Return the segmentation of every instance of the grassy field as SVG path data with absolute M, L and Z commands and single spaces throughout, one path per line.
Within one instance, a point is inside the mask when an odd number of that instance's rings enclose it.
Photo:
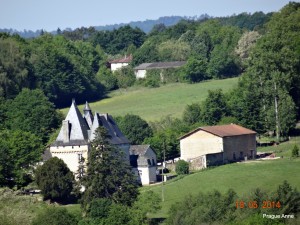
M 293 148 L 295 144 L 299 146 L 300 148 L 300 136 L 296 137 L 291 137 L 290 141 L 284 142 L 283 142 L 278 145 L 263 147 L 258 147 L 257 150 L 259 152 L 274 152 L 275 154 L 275 156 L 282 157 L 280 156 L 287 157 L 291 157 L 292 152 L 292 148 Z
M 124 115 L 128 113 L 139 115 L 144 119 L 148 121 L 155 121 L 165 116 L 170 115 L 176 117 L 181 117 L 184 109 L 187 104 L 198 103 L 205 99 L 209 90 L 213 90 L 221 88 L 225 92 L 235 86 L 238 82 L 238 78 L 232 78 L 228 79 L 208 81 L 195 84 L 176 83 L 163 86 L 156 88 L 132 87 L 126 90 L 117 90 L 110 93 L 107 98 L 97 102 L 90 103 L 92 110 L 101 113 L 108 113 L 114 116 Z M 80 110 L 83 110 L 83 105 L 79 106 Z M 66 113 L 68 109 L 61 110 Z
M 207 192 L 215 189 L 223 193 L 227 191 L 229 188 L 233 188 L 240 197 L 247 194 L 257 187 L 261 188 L 269 193 L 275 190 L 279 184 L 286 180 L 293 186 L 300 190 L 300 179 L 298 179 L 300 164 L 300 158 L 295 159 L 291 158 L 291 150 L 296 143 L 300 147 L 300 137 L 291 137 L 290 141 L 284 142 L 276 146 L 258 147 L 258 152 L 275 152 L 275 155 L 284 158 L 267 161 L 249 161 L 246 163 L 235 163 L 221 166 L 206 170 L 196 172 L 193 174 L 173 180 L 168 181 L 164 186 L 164 196 L 165 200 L 162 204 L 162 210 L 151 216 L 165 218 L 171 205 L 179 201 L 182 201 L 187 194 L 195 195 L 201 191 L 203 192 Z M 162 188 L 161 184 L 156 186 L 144 187 L 140 191 L 145 191 L 152 190 L 162 196 Z
M 169 180 L 164 186 L 164 197 L 165 201 L 163 202 L 161 211 L 151 216 L 159 218 L 165 218 L 170 207 L 173 204 L 184 199 L 188 194 L 195 195 L 200 192 L 207 192 L 215 189 L 223 193 L 225 193 L 229 188 L 233 188 L 241 198 L 256 188 L 261 188 L 269 193 L 275 190 L 279 184 L 286 180 L 293 186 L 300 190 L 300 179 L 298 179 L 300 164 L 300 159 L 292 159 L 284 158 L 270 161 L 249 161 L 246 163 L 237 163 L 221 166 L 206 170 L 200 171 L 177 180 Z M 162 196 L 162 185 L 157 185 L 155 186 L 145 187 L 141 188 L 141 191 L 152 190 Z
M 238 194 L 240 200 L 246 200 L 243 196 L 248 194 L 257 187 L 270 193 L 275 190 L 285 179 L 294 187 L 300 190 L 299 168 L 300 168 L 300 158 L 290 158 L 292 148 L 295 144 L 300 145 L 300 137 L 292 137 L 290 141 L 282 143 L 277 146 L 259 147 L 258 151 L 268 152 L 271 151 L 276 153 L 276 156 L 283 156 L 283 158 L 266 161 L 249 161 L 246 163 L 236 163 L 230 164 L 195 172 L 186 176 L 176 178 L 165 183 L 163 187 L 165 200 L 162 204 L 162 209 L 158 212 L 149 216 L 156 218 L 166 218 L 171 205 L 184 199 L 188 195 L 195 195 L 201 192 L 208 192 L 216 189 L 224 194 L 229 188 L 233 188 Z M 9 225 L 16 224 L 25 225 L 30 224 L 33 219 L 40 212 L 46 209 L 49 206 L 44 202 L 38 200 L 39 196 L 19 196 L 12 192 L 0 188 L 0 225 Z M 71 213 L 80 219 L 81 213 L 80 204 L 72 204 L 63 206 Z M 139 188 L 141 192 L 152 190 L 160 196 L 162 195 L 162 184 Z

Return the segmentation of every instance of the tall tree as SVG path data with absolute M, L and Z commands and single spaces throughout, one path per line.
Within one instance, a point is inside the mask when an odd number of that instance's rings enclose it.
M 183 114 L 182 118 L 184 122 L 190 125 L 194 124 L 201 121 L 201 111 L 200 104 L 194 103 L 190 105 L 188 105 L 186 106 L 184 111 Z
M 241 88 L 240 96 L 245 96 L 245 93 L 251 93 L 252 99 L 256 100 L 255 112 L 260 118 L 260 124 L 253 129 L 264 131 L 275 131 L 278 141 L 281 135 L 287 135 L 296 122 L 295 117 L 300 115 L 299 110 L 300 103 L 299 99 L 300 91 L 300 81 L 299 77 L 300 71 L 300 60 L 298 56 L 300 52 L 299 32 L 300 10 L 300 3 L 291 2 L 287 5 L 279 12 L 274 14 L 266 27 L 267 31 L 265 35 L 258 40 L 250 55 L 246 72 L 243 76 L 243 78 L 239 85 Z M 252 107 L 252 105 L 248 105 L 243 109 L 249 112 L 252 111 L 248 106 Z M 249 99 L 242 98 L 241 101 L 245 102 Z M 295 109 L 298 108 L 297 115 Z M 262 130 L 258 127 L 262 125 Z
M 61 201 L 65 200 L 69 197 L 72 190 L 73 190 L 74 178 L 73 174 L 66 165 L 63 160 L 56 158 L 58 157 L 53 157 L 47 161 L 41 166 L 38 167 L 35 172 L 35 176 L 36 182 L 38 186 L 41 190 L 44 197 L 44 199 L 50 199 L 56 201 Z
M 35 90 L 23 89 L 15 99 L 11 101 L 6 110 L 6 117 L 7 115 L 6 125 L 11 129 L 16 130 L 20 130 L 30 132 L 43 139 L 44 142 L 46 142 L 51 132 L 59 126 L 61 119 L 59 115 L 56 111 L 53 104 L 51 103 L 41 90 L 37 89 Z
M 0 97 L 11 98 L 15 97 L 19 93 L 23 87 L 30 87 L 32 84 L 32 75 L 29 71 L 28 66 L 29 68 L 28 62 L 23 51 L 21 42 L 24 42 L 24 40 L 17 41 L 16 38 L 10 37 L 0 37 Z
M 227 111 L 228 111 L 225 97 L 221 89 L 217 89 L 219 90 L 209 90 L 208 92 L 208 96 L 203 103 L 202 108 L 201 118 L 202 122 L 208 125 L 214 125 L 218 123 L 221 119 L 223 117 L 227 115 Z
M 121 130 L 125 135 L 131 142 L 131 144 L 142 144 L 145 138 L 150 137 L 152 134 L 152 130 L 148 123 L 140 117 L 136 115 L 128 114 L 123 117 L 119 117 L 117 120 L 118 125 Z
M 1 139 L 0 140 L 0 187 L 7 186 L 10 184 L 11 179 L 13 176 L 13 162 L 11 158 L 9 150 L 9 146 Z
M 122 150 L 111 144 L 109 140 L 109 136 L 107 130 L 103 127 L 99 127 L 95 133 L 96 137 L 92 143 L 92 147 L 89 156 L 87 166 L 87 173 L 84 181 L 84 185 L 86 189 L 83 196 L 83 206 L 86 211 L 89 203 L 96 198 L 106 198 L 110 199 L 114 202 L 126 205 L 131 205 L 137 197 L 138 192 L 137 187 L 137 181 L 132 172 L 129 163 Z
M 54 37 L 48 34 L 31 41 L 30 46 L 31 55 L 30 56 L 30 61 L 32 65 L 32 69 L 35 75 L 36 81 L 36 86 L 44 91 L 45 95 L 59 107 L 69 104 L 71 98 L 75 98 L 79 101 L 95 99 L 99 98 L 103 92 L 103 88 L 97 80 L 96 75 L 99 69 L 99 62 L 102 58 L 101 53 L 89 43 L 80 41 L 74 42 L 70 41 L 59 35 Z
M 29 132 L 22 131 L 18 130 L 4 130 L 0 132 L 1 137 L 0 142 L 1 153 L 0 160 L 3 164 L 1 164 L 3 175 L 7 181 L 3 183 L 15 184 L 20 187 L 30 181 L 31 179 L 29 175 L 32 165 L 40 160 L 41 155 L 43 146 L 41 140 L 35 135 Z

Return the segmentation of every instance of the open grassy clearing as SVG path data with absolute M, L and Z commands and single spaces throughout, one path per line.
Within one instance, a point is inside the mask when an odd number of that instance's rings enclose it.
M 208 90 L 222 89 L 225 92 L 234 87 L 238 83 L 238 78 L 229 78 L 231 79 L 218 80 L 214 80 L 193 84 L 179 83 L 169 84 L 156 88 L 132 87 L 125 90 L 123 89 L 117 90 L 109 93 L 108 98 L 89 104 L 94 112 L 108 113 L 114 116 L 120 116 L 129 113 L 138 115 L 148 121 L 155 121 L 165 116 L 170 115 L 176 117 L 181 117 L 184 109 L 187 104 L 198 103 L 204 100 L 208 94 Z M 68 108 L 61 110 L 65 113 L 67 112 Z M 83 109 L 83 104 L 78 108 Z
M 255 188 L 261 188 L 269 193 L 275 190 L 279 184 L 286 180 L 293 186 L 300 190 L 300 179 L 298 179 L 300 164 L 300 158 L 289 160 L 287 157 L 282 159 L 279 159 L 267 161 L 255 161 L 244 163 L 237 163 L 221 166 L 206 170 L 200 171 L 182 178 L 168 181 L 164 186 L 164 196 L 165 200 L 162 204 L 162 210 L 151 216 L 156 217 L 166 217 L 169 209 L 171 205 L 179 201 L 182 201 L 188 194 L 195 195 L 200 192 L 207 192 L 215 189 L 223 193 L 225 193 L 230 187 L 236 191 L 240 198 L 250 192 Z M 162 196 L 162 185 L 157 185 L 155 186 L 145 187 L 141 188 L 141 191 L 152 190 Z
M 286 157 L 291 157 L 292 151 L 292 147 L 293 149 L 294 145 L 298 145 L 300 148 L 300 136 L 295 136 L 297 137 L 292 137 L 291 136 L 290 141 L 283 142 L 278 145 L 263 147 L 258 147 L 257 150 L 259 152 L 274 152 L 276 156 L 281 157 L 281 156 Z
M 0 189 L 0 225 L 16 225 L 14 224 L 23 225 L 29 225 L 38 213 L 46 209 L 47 205 L 46 203 L 40 200 L 41 196 L 17 195 L 12 191 L 8 189 L 2 188 L 4 189 Z

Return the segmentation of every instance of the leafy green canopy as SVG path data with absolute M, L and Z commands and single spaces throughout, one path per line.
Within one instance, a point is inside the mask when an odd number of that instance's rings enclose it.
M 144 41 L 146 36 L 144 32 L 138 28 L 133 28 L 128 25 L 127 25 L 117 29 L 116 29 L 112 31 L 100 31 L 96 33 L 91 37 L 91 42 L 95 45 L 93 46 L 100 45 L 107 53 L 112 54 L 116 54 L 122 52 L 120 51 L 125 51 L 132 45 L 138 48 L 142 45 Z
M 276 215 L 297 215 L 300 211 L 300 194 L 294 187 L 293 189 L 285 180 L 282 185 L 279 185 L 276 191 L 268 195 L 267 193 L 258 188 L 255 189 L 246 196 L 238 197 L 234 190 L 229 189 L 224 195 L 217 191 L 213 191 L 206 193 L 200 193 L 196 196 L 189 195 L 181 202 L 174 204 L 169 211 L 169 216 L 165 224 L 179 225 L 214 224 L 264 224 L 268 225 L 275 224 L 283 224 L 286 219 L 282 218 L 274 220 L 267 218 L 263 218 L 261 214 Z M 274 206 L 263 208 L 264 202 L 268 202 Z
M 28 60 L 26 59 L 23 47 L 21 47 L 25 44 L 19 42 L 16 37 L 12 37 L 6 36 L 0 34 L 0 97 L 11 98 L 15 97 L 19 93 L 23 87 L 30 87 L 33 78 L 30 72 Z
M 57 207 L 50 207 L 45 210 L 41 211 L 34 219 L 33 218 L 32 225 L 39 225 L 43 224 L 52 225 L 76 225 L 78 221 L 77 221 L 76 217 L 68 212 L 65 208 Z
M 299 57 L 300 49 L 300 41 L 299 37 L 300 23 L 300 3 L 291 2 L 283 8 L 280 12 L 273 14 L 266 28 L 266 33 L 260 38 L 250 54 L 246 71 L 241 80 L 238 87 L 232 94 L 232 102 L 233 116 L 239 120 L 246 126 L 261 132 L 270 131 L 275 131 L 278 139 L 281 136 L 286 136 L 295 125 L 296 117 L 299 118 L 300 94 L 300 61 Z
M 32 166 L 39 161 L 42 151 L 43 146 L 40 138 L 29 132 L 22 131 L 18 130 L 4 130 L 0 132 L 1 139 L 0 137 L 0 186 L 10 186 L 14 185 L 21 186 L 25 185 L 32 180 L 29 174 Z
M 29 88 L 31 89 L 38 88 L 42 89 L 47 97 L 58 106 L 64 106 L 68 104 L 71 98 L 76 97 L 78 101 L 98 99 L 103 95 L 103 88 L 100 83 L 96 80 L 96 74 L 100 67 L 105 67 L 106 60 L 104 54 L 99 46 L 94 47 L 91 43 L 82 41 L 70 41 L 59 35 L 55 37 L 49 34 L 45 34 L 37 38 L 30 40 L 23 39 L 18 36 L 12 36 L 0 34 L 0 96 L 9 99 L 14 97 L 24 88 Z
M 6 104 L 6 117 L 5 124 L 7 128 L 14 130 L 20 130 L 30 132 L 41 138 L 45 143 L 53 131 L 59 126 L 61 119 L 59 115 L 56 111 L 54 106 L 48 99 L 41 90 L 37 89 L 35 90 L 23 89 L 14 100 L 11 101 Z
M 58 106 L 63 106 L 69 103 L 71 98 L 75 98 L 79 101 L 98 99 L 103 93 L 103 88 L 96 79 L 96 74 L 99 69 L 99 64 L 102 57 L 98 48 L 94 48 L 91 44 L 82 41 L 74 42 L 67 40 L 61 36 L 44 35 L 31 41 L 29 46 L 30 56 L 29 62 L 30 61 L 36 81 L 36 87 L 42 89 L 52 102 L 53 102 Z
M 71 191 L 73 190 L 74 178 L 73 174 L 66 165 L 63 160 L 56 158 L 58 157 L 53 157 L 47 161 L 41 166 L 37 167 L 35 174 L 35 178 L 36 182 L 42 193 L 45 199 L 49 199 L 55 201 L 63 201 L 67 199 L 70 195 Z
M 180 160 L 176 162 L 175 171 L 178 175 L 188 174 L 189 172 L 189 163 L 183 160 Z
M 120 129 L 125 136 L 130 140 L 131 144 L 142 144 L 145 138 L 152 136 L 152 130 L 148 124 L 147 122 L 137 115 L 127 114 L 126 116 L 120 117 L 117 118 L 117 122 Z
M 92 201 L 88 210 L 87 215 L 84 219 L 80 221 L 80 225 L 92 224 L 105 225 L 103 224 L 118 225 L 136 225 L 149 224 L 150 220 L 152 220 L 148 218 L 149 213 L 153 213 L 158 211 L 161 208 L 159 196 L 151 191 L 145 191 L 147 192 L 140 193 L 136 201 L 130 207 L 125 205 L 114 203 L 109 199 L 105 198 L 95 199 Z

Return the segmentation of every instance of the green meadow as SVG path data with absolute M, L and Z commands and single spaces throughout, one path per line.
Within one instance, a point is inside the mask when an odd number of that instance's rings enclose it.
M 204 100 L 208 94 L 208 90 L 222 89 L 225 92 L 233 88 L 238 83 L 238 78 L 231 78 L 229 79 L 208 81 L 195 84 L 177 83 L 163 85 L 158 88 L 150 88 L 133 86 L 127 89 L 120 89 L 109 93 L 107 98 L 89 104 L 94 112 L 104 113 L 108 113 L 114 116 L 121 116 L 127 114 L 135 114 L 140 116 L 147 121 L 155 121 L 159 120 L 163 117 L 169 115 L 177 118 L 181 117 L 185 107 L 187 104 L 198 103 Z M 68 108 L 62 110 L 65 114 L 68 110 Z M 78 108 L 83 109 L 83 104 Z
M 234 189 L 237 193 L 240 199 L 244 201 L 243 196 L 248 194 L 256 188 L 260 188 L 268 193 L 275 191 L 278 186 L 285 180 L 294 187 L 300 188 L 299 170 L 300 166 L 300 159 L 295 159 L 284 158 L 266 161 L 249 161 L 246 163 L 234 163 L 200 171 L 194 173 L 183 177 L 176 178 L 167 182 L 162 186 L 162 184 L 141 188 L 141 192 L 151 190 L 162 196 L 162 188 L 164 195 L 164 202 L 162 202 L 162 209 L 157 213 L 150 216 L 160 218 L 166 218 L 171 205 L 184 199 L 188 195 L 195 195 L 201 192 L 205 193 L 213 190 L 217 190 L 224 193 L 230 188 Z

